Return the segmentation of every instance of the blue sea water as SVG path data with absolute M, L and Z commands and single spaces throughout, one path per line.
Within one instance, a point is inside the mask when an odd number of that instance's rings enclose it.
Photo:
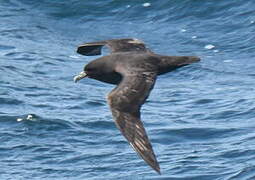
M 255 50 L 255 0 L 217 1 L 176 0 L 160 1 L 124 1 L 110 0 L 106 1 L 54 0 L 0 0 L 0 152 L 0 180 L 19 179 L 87 179 L 119 179 L 222 180 L 255 180 Z M 131 148 L 115 126 L 105 98 L 107 94 L 114 86 L 88 79 L 76 84 L 72 81 L 74 75 L 81 71 L 84 65 L 97 57 L 87 57 L 76 54 L 77 46 L 86 42 L 116 38 L 134 37 L 143 40 L 154 52 L 171 55 L 198 55 L 202 61 L 159 77 L 153 91 L 142 109 L 142 118 L 161 167 L 162 175 L 155 173 Z

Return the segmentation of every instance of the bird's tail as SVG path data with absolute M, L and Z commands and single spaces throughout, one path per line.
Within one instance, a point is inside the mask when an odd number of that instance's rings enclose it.
M 159 68 L 159 75 L 172 71 L 183 66 L 184 66 L 197 62 L 201 61 L 200 60 L 200 58 L 196 56 L 160 56 L 159 59 L 160 59 Z

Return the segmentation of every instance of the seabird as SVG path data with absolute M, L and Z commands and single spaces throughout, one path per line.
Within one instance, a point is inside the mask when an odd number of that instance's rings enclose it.
M 113 116 L 115 120 L 115 124 L 133 148 L 154 170 L 160 174 L 160 167 L 155 155 L 153 149 L 142 122 L 140 118 L 140 109 L 148 97 L 156 81 L 157 75 L 161 75 L 192 63 L 200 61 L 200 58 L 193 56 L 168 56 L 156 54 L 146 47 L 144 43 L 137 39 L 129 38 L 131 39 L 116 39 L 86 43 L 78 47 L 77 53 L 88 56 L 100 55 L 101 53 L 102 47 L 106 45 L 112 51 L 109 55 L 101 57 L 90 62 L 86 65 L 81 73 L 74 77 L 74 81 L 76 82 L 86 77 L 95 79 L 100 81 L 117 85 L 108 95 L 107 99 Z

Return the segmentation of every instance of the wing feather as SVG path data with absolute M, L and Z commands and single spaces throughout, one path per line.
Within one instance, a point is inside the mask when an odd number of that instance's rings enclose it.
M 106 45 L 111 49 L 112 53 L 124 52 L 137 51 L 144 52 L 148 51 L 148 50 L 143 42 L 137 39 L 114 39 L 110 40 L 102 41 L 86 43 L 82 45 L 79 46 L 77 50 L 77 53 L 88 56 L 100 55 L 101 53 L 102 47 Z
M 148 97 L 150 92 L 154 85 L 156 78 L 156 72 L 146 72 L 144 73 L 132 73 L 132 75 L 126 75 L 122 81 L 108 96 L 108 102 L 110 106 L 116 124 L 119 129 L 123 135 L 128 141 L 135 151 L 155 170 L 160 174 L 160 168 L 155 155 L 151 144 L 144 127 L 142 122 L 140 119 L 140 109 L 142 105 Z

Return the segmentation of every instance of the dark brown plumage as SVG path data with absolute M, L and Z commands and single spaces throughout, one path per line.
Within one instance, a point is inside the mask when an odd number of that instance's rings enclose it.
M 149 50 L 140 40 L 134 39 L 114 39 L 105 41 L 87 43 L 78 47 L 77 52 L 83 55 L 91 56 L 96 55 L 100 55 L 101 53 L 102 46 L 107 45 L 112 51 L 110 55 L 99 58 L 91 62 L 84 67 L 84 71 L 82 72 L 74 78 L 75 82 L 85 77 L 92 78 L 106 83 L 117 84 L 117 87 L 110 92 L 107 99 L 111 109 L 116 125 L 133 148 L 153 169 L 160 173 L 160 168 L 155 155 L 151 144 L 142 123 L 140 119 L 140 109 L 149 95 L 155 83 L 157 76 L 171 71 L 183 66 L 199 61 L 200 59 L 194 56 L 164 56 L 156 54 Z

